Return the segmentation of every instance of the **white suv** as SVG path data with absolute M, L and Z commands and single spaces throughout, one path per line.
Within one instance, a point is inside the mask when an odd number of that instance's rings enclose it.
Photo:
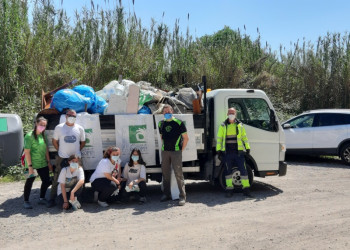
M 288 120 L 282 124 L 285 134 L 287 153 L 291 154 L 330 155 L 335 155 L 340 156 L 345 163 L 350 165 L 350 109 L 325 109 L 323 110 L 314 110 L 305 112 Z

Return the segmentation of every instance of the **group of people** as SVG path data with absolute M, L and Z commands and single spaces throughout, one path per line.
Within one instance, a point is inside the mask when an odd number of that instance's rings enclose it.
M 52 207 L 56 205 L 64 209 L 72 208 L 76 210 L 81 208 L 81 195 L 85 181 L 81 158 L 81 151 L 84 147 L 86 142 L 85 133 L 83 127 L 76 123 L 76 110 L 69 109 L 66 113 L 66 122 L 60 124 L 55 127 L 52 143 L 58 153 L 56 157 L 55 168 L 51 165 L 45 132 L 47 121 L 44 117 L 37 117 L 33 131 L 26 134 L 24 142 L 25 165 L 27 169 L 26 180 L 24 188 L 24 208 L 28 209 L 32 208 L 29 198 L 35 177 L 39 175 L 42 181 L 38 204 L 45 205 Z M 127 200 L 130 193 L 137 192 L 140 204 L 145 203 L 147 190 L 146 179 L 146 164 L 139 149 L 135 148 L 131 151 L 129 160 L 122 170 L 120 156 L 122 151 L 117 147 L 113 146 L 106 149 L 102 159 L 98 164 L 90 179 L 91 185 L 94 192 L 94 199 L 101 207 L 108 207 L 110 202 Z M 173 108 L 169 105 L 164 105 L 163 110 L 164 119 L 158 123 L 158 127 L 162 142 L 161 153 L 162 161 L 161 165 L 163 177 L 163 194 L 160 201 L 164 202 L 171 199 L 171 190 L 170 186 L 171 174 L 171 168 L 173 168 L 179 191 L 179 206 L 185 205 L 186 199 L 185 182 L 182 167 L 182 153 L 185 149 L 189 140 L 185 123 L 173 116 Z M 235 118 L 236 110 L 232 108 L 228 110 L 228 118 L 219 128 L 216 148 L 221 160 L 226 166 L 226 188 L 228 197 L 232 196 L 233 187 L 232 180 L 232 167 L 235 163 L 241 172 L 243 192 L 247 196 L 251 196 L 249 190 L 249 182 L 242 152 L 244 148 L 248 154 L 250 149 L 246 133 L 242 124 Z M 51 184 L 50 200 L 45 199 L 46 191 Z M 50 170 L 54 175 L 51 181 Z

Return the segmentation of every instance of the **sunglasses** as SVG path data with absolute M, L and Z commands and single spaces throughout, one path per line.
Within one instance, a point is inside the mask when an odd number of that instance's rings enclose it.
M 72 117 L 76 118 L 76 115 L 73 115 L 67 114 L 68 117 Z

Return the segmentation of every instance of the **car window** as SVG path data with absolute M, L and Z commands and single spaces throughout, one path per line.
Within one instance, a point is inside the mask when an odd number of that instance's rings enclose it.
M 316 123 L 317 125 L 315 126 L 335 126 L 339 125 L 350 124 L 350 115 L 346 114 L 342 114 L 326 113 L 321 113 L 323 114 L 318 114 L 318 118 Z
M 275 131 L 273 122 L 275 121 L 270 121 L 270 109 L 267 102 L 263 99 L 257 98 L 230 98 L 228 101 L 228 108 L 235 108 L 237 112 L 237 119 L 244 123 L 257 128 L 270 131 Z
M 314 119 L 315 114 L 306 114 L 308 115 L 303 115 L 296 118 L 288 122 L 291 126 L 293 128 L 303 128 L 312 127 Z

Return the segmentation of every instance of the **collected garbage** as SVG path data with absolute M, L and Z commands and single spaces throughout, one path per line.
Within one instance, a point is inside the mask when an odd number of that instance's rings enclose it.
M 52 102 L 50 107 L 52 108 L 56 108 L 59 112 L 63 112 L 63 110 L 68 109 L 73 109 L 77 111 L 75 112 L 84 112 L 86 108 L 87 109 L 91 108 L 92 103 L 91 99 L 86 97 L 71 89 L 62 89 L 64 90 L 60 90 L 54 94 Z
M 105 114 L 160 114 L 165 103 L 173 106 L 174 113 L 200 113 L 202 104 L 202 90 L 199 88 L 194 90 L 193 88 L 183 88 L 176 92 L 172 91 L 168 92 L 155 88 L 149 82 L 141 81 L 136 83 L 130 80 L 119 80 L 121 81 L 113 80 L 96 93 L 92 87 L 85 85 L 80 85 L 76 86 L 72 89 L 62 89 L 54 93 L 50 107 L 56 109 L 61 113 L 68 109 L 73 109 L 79 112 L 83 112 Z
M 140 189 L 138 185 L 133 185 L 131 189 L 130 190 L 129 186 L 126 186 L 125 190 L 127 191 L 125 192 L 139 192 L 140 190 Z

